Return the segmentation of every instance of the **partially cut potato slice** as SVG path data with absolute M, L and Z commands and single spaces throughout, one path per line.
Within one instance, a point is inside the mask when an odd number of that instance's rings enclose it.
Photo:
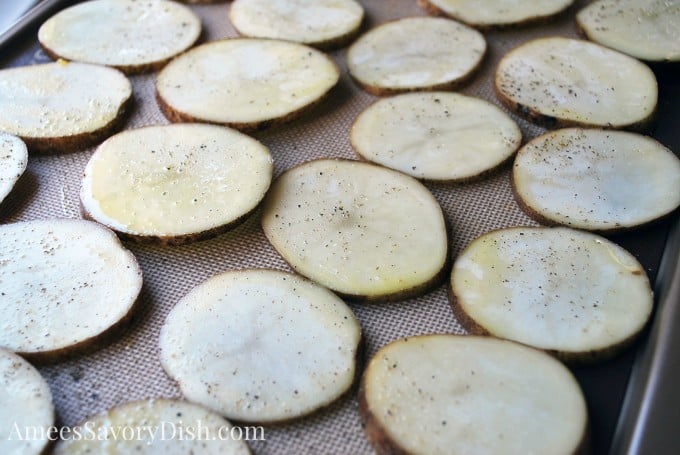
M 633 340 L 642 330 L 650 316 L 653 304 L 652 290 L 644 269 L 632 255 L 619 246 L 597 235 L 567 228 L 523 228 L 519 227 L 492 231 L 474 240 L 455 261 L 451 277 L 452 305 L 458 320 L 471 332 L 505 338 L 554 352 L 566 361 L 589 361 L 615 354 Z
M 348 390 L 355 378 L 357 351 L 361 335 L 360 325 L 349 307 L 330 291 L 289 273 L 270 270 L 247 270 L 229 272 L 214 276 L 195 288 L 180 301 L 169 314 L 160 334 L 161 361 L 166 372 L 177 381 L 185 397 L 212 409 L 230 418 L 251 422 L 278 422 L 300 417 L 332 402 Z
M 658 93 L 657 83 L 653 72 L 644 64 L 623 54 L 589 42 L 558 37 L 551 37 L 530 41 L 512 50 L 501 59 L 496 72 L 495 87 L 499 99 L 510 108 L 523 116 L 544 126 L 550 127 L 571 125 L 639 129 L 649 126 L 656 109 Z
M 377 301 L 400 299 L 420 294 L 438 283 L 445 269 L 448 246 L 445 222 L 440 206 L 428 189 L 412 177 L 373 165 L 354 161 L 329 159 L 308 162 L 287 171 L 276 180 L 264 203 L 262 224 L 266 237 L 281 255 L 295 270 L 317 282 L 350 298 Z
M 127 130 L 110 138 L 98 147 L 86 167 L 81 190 L 82 207 L 86 215 L 130 239 L 165 244 L 179 244 L 211 237 L 223 232 L 243 221 L 257 206 L 264 196 L 271 182 L 273 171 L 273 161 L 269 150 L 257 140 L 229 128 L 214 125 L 196 124 L 176 124 Z
M 89 348 L 95 348 L 109 336 L 123 328 L 129 320 L 142 285 L 142 273 L 133 255 L 123 247 L 113 232 L 93 222 L 69 219 L 57 219 L 13 223 L 0 226 L 0 322 L 0 345 L 35 361 L 52 361 Z
M 257 130 L 273 124 L 284 123 L 300 116 L 303 112 L 323 99 L 339 80 L 339 70 L 334 61 L 321 52 L 301 44 L 276 40 L 239 38 L 212 42 L 196 47 L 172 61 L 160 72 L 157 82 L 157 98 L 164 114 L 173 122 L 200 121 L 227 125 L 242 130 Z
M 680 160 L 669 150 L 654 139 L 634 133 L 618 131 L 565 129 L 548 133 L 533 140 L 522 148 L 517 155 L 513 170 L 513 186 L 521 207 L 532 217 L 545 224 L 560 224 L 588 230 L 607 231 L 621 230 L 640 226 L 672 213 L 680 204 Z
M 355 151 L 363 158 L 421 179 L 449 182 L 459 182 L 473 179 L 486 174 L 506 162 L 519 147 L 522 137 L 520 129 L 512 119 L 499 108 L 483 100 L 452 93 L 436 92 L 432 93 L 409 93 L 379 100 L 360 114 L 351 128 L 350 138 Z
M 376 95 L 382 95 L 417 90 L 451 89 L 461 85 L 477 69 L 486 51 L 486 42 L 482 34 L 469 27 L 449 19 L 425 17 L 412 17 L 389 22 L 372 29 L 360 37 L 349 49 L 347 55 L 347 63 L 351 76 L 367 91 Z
M 128 79 L 119 70 L 90 64 L 63 62 L 59 62 L 0 70 L 0 130 L 20 137 L 26 144 L 30 152 L 57 153 L 73 151 L 96 144 L 120 127 L 132 98 L 132 88 Z
M 545 353 L 514 343 L 487 337 L 451 335 L 427 335 L 398 340 L 382 348 L 370 361 L 363 376 L 359 408 L 365 423 L 365 432 L 379 454 L 433 455 L 478 453 L 499 454 L 574 454 L 583 449 L 587 432 L 587 411 L 584 397 L 575 378 L 560 362 Z
M 0 132 L 0 204 L 13 188 L 15 184 L 24 172 L 28 163 L 28 152 L 25 143 L 18 137 L 8 134 Z

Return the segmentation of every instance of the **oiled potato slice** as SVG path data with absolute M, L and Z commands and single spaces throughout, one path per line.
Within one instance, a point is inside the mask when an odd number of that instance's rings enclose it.
M 418 295 L 439 282 L 446 264 L 448 243 L 445 222 L 440 206 L 425 186 L 407 175 L 366 163 L 343 160 L 318 160 L 305 163 L 284 173 L 276 180 L 264 202 L 262 224 L 266 236 L 283 258 L 298 272 L 325 286 L 351 298 L 371 300 L 393 300 Z
M 645 224 L 671 213 L 680 205 L 680 160 L 669 150 L 652 138 L 633 133 L 618 131 L 563 129 L 540 136 L 524 146 L 517 155 L 513 170 L 513 185 L 520 204 L 529 215 L 546 224 L 562 224 L 581 229 L 602 231 L 627 229 Z
M 645 325 L 652 311 L 653 299 L 649 281 L 644 269 L 632 255 L 617 245 L 597 235 L 567 228 L 521 228 L 517 227 L 490 232 L 474 240 L 455 261 L 451 277 L 452 301 L 454 312 L 462 324 L 474 333 L 486 333 L 554 352 L 566 360 L 587 361 L 615 353 L 636 337 Z
M 13 223 L 0 226 L 0 317 L 3 326 L 0 332 L 0 345 L 35 361 L 51 361 L 84 349 L 95 347 L 106 338 L 123 327 L 130 317 L 142 285 L 142 273 L 133 255 L 123 247 L 111 231 L 93 222 L 69 219 L 56 219 Z
M 307 109 L 320 101 L 339 80 L 338 66 L 327 56 L 319 51 L 301 44 L 274 40 L 241 38 L 212 42 L 196 47 L 172 61 L 160 72 L 157 82 L 157 97 L 164 114 L 173 122 L 202 121 L 227 125 L 242 130 L 255 130 L 274 124 L 283 123 L 299 116 Z
M 27 147 L 23 141 L 17 137 L 12 135 L 0 132 L 0 204 L 10 192 L 27 167 L 28 159 Z
M 287 420 L 305 415 L 334 401 L 350 387 L 355 377 L 355 363 L 361 332 L 359 324 L 349 307 L 330 291 L 289 273 L 270 270 L 248 270 L 229 272 L 214 276 L 195 288 L 180 301 L 169 314 L 160 334 L 161 360 L 167 373 L 176 380 L 187 399 L 213 409 L 229 418 L 251 422 L 270 422 Z
M 112 66 L 128 73 L 135 73 L 154 70 L 160 68 L 172 57 L 184 51 L 194 44 L 201 32 L 201 20 L 188 8 L 173 1 L 145 0 L 94 0 L 75 5 L 59 12 L 46 21 L 39 29 L 38 38 L 41 44 L 48 54 L 55 58 Z
M 58 62 L 0 70 L 0 130 L 21 137 L 31 152 L 57 153 L 72 151 L 96 144 L 112 133 L 120 126 L 132 97 L 132 88 L 128 79 L 120 72 L 114 69 L 94 65 L 78 63 Z
M 359 115 L 354 123 L 350 133 L 352 145 L 358 154 L 368 160 L 422 179 L 450 182 L 458 182 L 473 179 L 489 172 L 507 161 L 521 144 L 521 131 L 514 121 L 499 108 L 481 99 L 446 92 L 422 93 L 403 94 L 379 100 Z
M 425 17 L 412 17 L 386 23 L 374 28 L 363 35 L 349 48 L 347 55 L 347 64 L 351 75 L 364 89 L 373 94 L 379 95 L 423 89 L 447 89 L 456 87 L 465 81 L 479 65 L 486 50 L 486 41 L 481 33 L 460 23 L 448 19 Z
M 222 126 L 199 124 L 176 124 L 148 127 L 125 131 L 110 138 L 98 147 L 86 167 L 81 190 L 82 207 L 86 215 L 129 238 L 141 241 L 175 244 L 207 238 L 221 233 L 243 221 L 257 206 L 264 196 L 271 182 L 273 170 L 273 161 L 268 149 L 258 141 L 234 130 Z
M 548 127 L 567 125 L 598 126 L 614 128 L 645 128 L 652 119 L 656 108 L 658 92 L 656 79 L 652 71 L 644 64 L 623 54 L 589 42 L 557 37 L 536 39 L 517 47 L 504 56 L 498 66 L 495 79 L 495 89 L 500 100 L 519 114 Z
M 372 358 L 364 374 L 360 394 L 360 411 L 365 422 L 365 432 L 378 453 L 425 455 L 478 453 L 499 454 L 574 454 L 582 447 L 587 431 L 587 411 L 585 401 L 577 382 L 567 368 L 545 353 L 514 343 L 487 337 L 451 335 L 428 335 L 399 340 L 384 347 Z

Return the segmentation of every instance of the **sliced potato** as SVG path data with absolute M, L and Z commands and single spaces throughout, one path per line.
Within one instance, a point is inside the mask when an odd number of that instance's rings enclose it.
M 200 121 L 227 125 L 242 130 L 257 130 L 273 124 L 283 123 L 298 117 L 307 109 L 319 102 L 339 80 L 339 70 L 336 64 L 325 54 L 302 44 L 274 40 L 241 38 L 217 41 L 198 46 L 172 61 L 160 72 L 157 82 L 157 98 L 164 114 L 173 122 Z
M 13 188 L 15 184 L 24 172 L 28 163 L 28 152 L 25 143 L 19 138 L 13 135 L 0 132 L 0 204 Z
M 429 93 L 409 93 L 379 100 L 359 115 L 353 125 L 350 135 L 353 148 L 363 158 L 421 179 L 451 182 L 466 181 L 488 173 L 508 160 L 521 144 L 521 131 L 514 121 L 499 108 L 481 99 L 445 92 Z
M 321 48 L 331 48 L 341 46 L 353 38 L 359 30 L 364 14 L 362 6 L 355 0 L 235 0 L 230 9 L 229 16 L 235 28 L 243 35 L 252 37 L 280 39 L 298 42 Z
M 567 228 L 525 228 L 517 227 L 490 232 L 474 240 L 455 261 L 451 277 L 452 303 L 454 311 L 460 322 L 473 333 L 490 334 L 554 352 L 566 361 L 590 361 L 614 354 L 633 340 L 644 327 L 652 312 L 653 296 L 645 270 L 633 256 L 621 247 L 597 235 Z
M 136 73 L 156 70 L 163 66 L 169 59 L 191 47 L 197 40 L 201 32 L 201 20 L 188 8 L 173 1 L 143 0 L 95 0 L 74 5 L 59 12 L 46 21 L 38 31 L 39 42 L 48 54 L 55 58 L 112 66 L 128 73 Z
M 450 89 L 462 84 L 478 67 L 486 51 L 486 41 L 481 33 L 460 23 L 448 19 L 425 17 L 411 17 L 383 24 L 374 28 L 363 35 L 349 48 L 347 55 L 347 63 L 351 76 L 367 91 L 376 95 L 382 95 L 415 90 Z
M 292 274 L 270 270 L 231 271 L 214 276 L 195 288 L 180 301 L 169 314 L 160 334 L 161 361 L 166 372 L 177 381 L 186 399 L 213 409 L 229 418 L 251 422 L 271 422 L 287 420 L 305 415 L 332 402 L 348 390 L 355 378 L 356 358 L 361 332 L 359 324 L 349 307 L 331 292 Z
M 447 261 L 447 232 L 441 208 L 427 188 L 410 176 L 366 163 L 343 160 L 318 160 L 305 163 L 282 174 L 275 182 L 264 203 L 262 222 L 265 235 L 282 257 L 298 272 L 325 286 L 351 298 L 378 301 L 399 299 L 417 295 L 437 284 L 441 278 Z
M 680 60 L 680 2 L 675 0 L 600 0 L 590 4 L 578 12 L 576 19 L 578 26 L 590 40 L 640 59 L 650 61 L 676 62 Z
M 680 161 L 670 150 L 651 138 L 633 133 L 618 131 L 563 129 L 536 138 L 522 148 L 516 158 L 513 171 L 513 186 L 520 205 L 529 215 L 546 224 L 561 224 L 588 230 L 606 231 L 627 229 L 646 224 L 671 213 L 680 205 Z
M 257 206 L 264 196 L 271 182 L 273 171 L 273 161 L 268 149 L 259 142 L 237 131 L 222 126 L 199 124 L 176 124 L 141 128 L 122 132 L 104 141 L 92 156 L 85 170 L 81 192 L 82 207 L 87 216 L 107 226 L 129 239 L 167 244 L 178 244 L 210 237 L 225 231 L 243 221 Z
M 117 70 L 89 64 L 63 62 L 59 62 L 0 70 L 0 130 L 20 137 L 26 144 L 30 152 L 57 153 L 73 151 L 96 144 L 120 127 L 127 109 L 132 100 L 132 88 L 128 79 Z
M 120 330 L 129 320 L 142 285 L 141 271 L 133 255 L 123 247 L 111 231 L 93 222 L 69 219 L 55 219 L 13 223 L 0 226 L 0 322 L 0 345 L 35 361 L 52 361 L 89 348 L 96 347 L 110 335 Z
M 500 100 L 510 108 L 531 120 L 548 127 L 573 125 L 639 129 L 647 127 L 653 118 L 657 104 L 658 90 L 654 73 L 644 64 L 628 56 L 589 42 L 557 37 L 552 37 L 530 41 L 514 49 L 504 56 L 498 66 L 495 79 L 495 89 Z
M 360 392 L 360 411 L 365 422 L 365 432 L 378 453 L 424 455 L 480 453 L 497 454 L 574 454 L 583 448 L 587 431 L 587 412 L 585 400 L 577 382 L 569 370 L 549 355 L 518 344 L 493 338 L 455 335 L 428 335 L 399 340 L 384 347 L 372 358 L 365 371 Z

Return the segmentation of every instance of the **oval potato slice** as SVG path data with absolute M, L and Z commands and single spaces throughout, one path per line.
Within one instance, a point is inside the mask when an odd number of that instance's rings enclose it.
M 4 200 L 26 169 L 28 162 L 28 152 L 25 143 L 19 138 L 13 135 L 0 132 L 0 204 Z
M 564 129 L 548 133 L 531 141 L 520 150 L 515 160 L 513 171 L 513 186 L 520 205 L 530 216 L 545 224 L 560 224 L 587 230 L 610 231 L 634 228 L 656 220 L 673 212 L 680 204 L 680 160 L 669 150 L 652 138 L 628 132 L 598 130 Z
M 273 171 L 273 161 L 269 150 L 258 141 L 234 130 L 216 125 L 194 124 L 176 124 L 172 125 L 146 127 L 119 133 L 101 144 L 91 158 L 85 170 L 81 191 L 82 209 L 87 216 L 109 227 L 128 239 L 167 244 L 179 244 L 211 237 L 230 229 L 246 219 L 263 198 L 271 182 Z
M 34 361 L 51 361 L 95 347 L 123 328 L 129 320 L 142 285 L 142 273 L 133 255 L 123 247 L 111 231 L 93 222 L 69 219 L 55 219 L 13 223 L 0 225 L 0 345 Z
M 451 277 L 452 309 L 463 326 L 473 333 L 493 335 L 554 352 L 566 361 L 590 361 L 615 354 L 628 344 L 640 333 L 650 316 L 653 304 L 652 290 L 644 269 L 632 255 L 617 245 L 597 235 L 567 228 L 530 228 L 516 227 L 489 232 L 471 242 L 455 261 Z
M 477 178 L 488 173 L 506 162 L 521 144 L 522 134 L 516 123 L 499 108 L 483 100 L 453 93 L 437 92 L 433 93 L 409 93 L 379 100 L 361 113 L 352 126 L 350 136 L 355 151 L 363 158 L 421 179 L 448 182 L 461 182 Z
M 292 274 L 270 270 L 247 270 L 229 272 L 214 276 L 192 290 L 169 313 L 160 334 L 161 362 L 167 373 L 176 380 L 187 399 L 213 409 L 229 418 L 250 422 L 272 422 L 283 421 L 306 415 L 332 402 L 348 390 L 355 378 L 357 351 L 361 335 L 360 325 L 349 307 L 331 292 Z
M 363 375 L 359 408 L 365 423 L 365 432 L 378 453 L 425 455 L 478 453 L 501 454 L 574 454 L 583 448 L 587 431 L 587 410 L 583 395 L 575 378 L 561 363 L 545 353 L 514 343 L 489 337 L 450 335 L 427 335 L 398 340 L 384 347 L 371 359 Z
M 506 54 L 498 65 L 495 78 L 495 88 L 498 98 L 511 109 L 523 116 L 546 127 L 565 126 L 570 125 L 638 129 L 647 127 L 653 118 L 657 104 L 658 90 L 654 73 L 644 64 L 623 54 L 589 42 L 557 37 L 550 37 L 533 40 L 523 44 Z
M 383 95 L 416 90 L 452 89 L 458 86 L 468 79 L 477 68 L 481 62 L 486 50 L 486 41 L 481 33 L 464 25 L 449 19 L 425 17 L 412 17 L 386 23 L 372 29 L 358 38 L 347 52 L 347 63 L 350 74 L 363 89 L 375 95 Z

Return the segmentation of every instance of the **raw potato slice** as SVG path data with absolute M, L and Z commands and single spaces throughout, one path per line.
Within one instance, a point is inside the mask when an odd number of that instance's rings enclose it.
M 386 23 L 375 28 L 360 37 L 349 49 L 347 55 L 347 63 L 351 76 L 368 92 L 377 95 L 382 95 L 422 89 L 447 89 L 454 88 L 463 83 L 478 67 L 486 51 L 486 41 L 481 33 L 460 23 L 448 19 L 425 17 L 412 17 Z
M 262 222 L 265 235 L 282 257 L 298 272 L 325 286 L 350 298 L 368 300 L 396 300 L 420 294 L 439 283 L 446 266 L 448 244 L 445 222 L 440 206 L 427 188 L 410 176 L 370 164 L 344 160 L 318 160 L 305 163 L 282 174 L 275 182 L 264 203 Z
M 237 0 L 232 3 L 229 15 L 234 27 L 244 36 L 289 40 L 327 49 L 341 46 L 351 40 L 358 32 L 364 16 L 364 9 L 354 0 Z
M 646 224 L 671 213 L 680 205 L 680 160 L 669 150 L 652 138 L 629 132 L 596 130 L 563 129 L 540 136 L 524 146 L 517 155 L 513 171 L 513 186 L 521 207 L 532 217 L 546 224 L 561 224 L 588 230 L 607 231 L 627 229 Z
M 56 219 L 23 222 L 0 225 L 0 345 L 35 361 L 54 361 L 78 352 L 95 348 L 122 329 L 129 320 L 142 285 L 142 273 L 133 255 L 123 247 L 111 231 L 93 222 L 69 219 Z
M 250 422 L 279 422 L 306 415 L 332 402 L 348 390 L 355 378 L 357 351 L 361 335 L 360 325 L 349 307 L 330 291 L 289 273 L 270 270 L 247 270 L 229 272 L 214 276 L 191 291 L 173 308 L 161 330 L 160 341 L 162 365 L 168 374 L 177 381 L 185 397 L 193 402 L 200 403 L 230 418 Z
M 548 127 L 573 125 L 639 129 L 648 126 L 652 119 L 656 108 L 658 92 L 656 79 L 652 71 L 644 64 L 630 57 L 589 42 L 557 37 L 529 41 L 506 54 L 498 64 L 494 86 L 499 99 L 511 109 L 533 121 Z
M 0 130 L 20 137 L 26 144 L 30 152 L 55 153 L 69 152 L 96 144 L 111 134 L 121 126 L 127 109 L 132 100 L 132 88 L 128 79 L 117 70 L 89 64 L 60 62 L 0 70 Z
M 284 123 L 298 117 L 305 111 L 322 100 L 339 81 L 339 68 L 329 57 L 319 51 L 301 44 L 274 40 L 240 38 L 213 42 L 196 47 L 169 63 L 160 73 L 157 82 L 157 97 L 163 113 L 173 122 L 202 121 L 227 125 L 242 130 L 257 130 L 273 124 Z
M 398 340 L 382 348 L 369 363 L 363 377 L 359 408 L 365 423 L 365 432 L 379 454 L 435 455 L 484 453 L 493 454 L 574 454 L 584 448 L 588 420 L 585 400 L 576 380 L 567 368 L 547 354 L 510 342 L 487 337 L 451 335 L 429 335 Z
M 96 150 L 86 167 L 81 190 L 82 208 L 87 216 L 109 227 L 127 238 L 140 241 L 174 245 L 215 236 L 235 226 L 246 219 L 261 201 L 270 185 L 273 172 L 273 161 L 268 149 L 258 141 L 234 130 L 216 125 L 194 124 L 177 124 L 147 127 L 122 132 L 108 139 Z
M 85 455 L 109 453 L 114 454 L 175 455 L 195 454 L 208 455 L 247 455 L 251 453 L 245 441 L 239 439 L 239 433 L 245 438 L 245 431 L 240 431 L 219 415 L 200 406 L 186 402 L 166 399 L 151 399 L 127 403 L 113 408 L 102 414 L 90 418 L 75 428 L 80 428 L 81 438 L 72 437 L 61 441 L 55 446 L 54 455 Z M 249 436 L 255 438 L 264 438 L 263 430 L 251 429 Z
M 10 192 L 27 167 L 28 159 L 27 147 L 22 140 L 15 136 L 0 132 L 0 204 Z
M 432 93 L 409 93 L 379 100 L 358 116 L 351 130 L 350 137 L 355 151 L 363 158 L 421 179 L 449 182 L 460 182 L 480 177 L 506 162 L 521 144 L 521 131 L 511 118 L 500 109 L 484 100 L 452 93 L 436 92 Z
M 474 240 L 455 261 L 451 277 L 452 301 L 454 312 L 462 324 L 473 333 L 487 334 L 516 341 L 554 352 L 566 361 L 589 361 L 612 355 L 630 343 L 644 327 L 652 312 L 653 296 L 645 270 L 631 254 L 617 245 L 597 235 L 567 228 L 525 228 L 517 227 L 490 232 Z
M 95 0 L 78 4 L 59 12 L 46 21 L 39 29 L 38 36 L 41 45 L 51 57 L 111 66 L 115 67 L 127 73 L 137 73 L 156 70 L 162 67 L 169 59 L 191 47 L 197 40 L 201 32 L 201 20 L 188 8 L 173 1 L 145 0 Z
M 680 3 L 676 0 L 601 0 L 592 3 L 581 10 L 576 16 L 577 24 L 588 39 L 640 59 L 650 61 L 676 62 L 680 60 Z
M 34 455 L 43 454 L 49 443 L 48 434 L 49 428 L 54 425 L 55 415 L 51 392 L 48 385 L 37 370 L 21 357 L 6 350 L 0 348 L 0 454 Z M 26 431 L 32 431 L 27 436 Z M 33 429 L 37 437 L 33 436 Z

